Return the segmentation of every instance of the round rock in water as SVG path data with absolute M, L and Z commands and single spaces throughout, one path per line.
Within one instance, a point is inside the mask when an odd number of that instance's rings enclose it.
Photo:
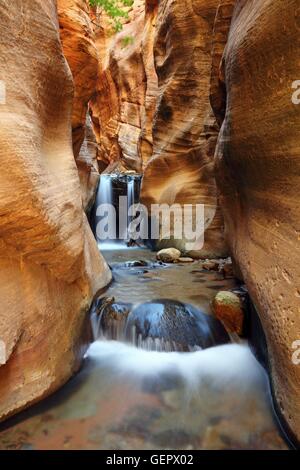
M 168 248 L 166 249 L 160 250 L 157 254 L 157 259 L 163 262 L 168 263 L 172 263 L 178 261 L 178 260 L 181 256 L 181 252 L 178 250 L 174 248 Z
M 229 343 L 230 339 L 226 331 L 221 322 L 211 315 L 206 314 L 191 305 L 171 300 L 157 300 L 145 303 L 138 306 L 132 310 L 128 317 L 126 325 L 126 338 L 143 347 L 154 349 L 188 351 L 199 348 L 204 349 L 217 345 Z

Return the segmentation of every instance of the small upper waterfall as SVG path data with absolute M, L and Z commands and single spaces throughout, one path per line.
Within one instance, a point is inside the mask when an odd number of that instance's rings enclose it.
M 99 188 L 97 195 L 96 202 L 97 205 L 102 204 L 112 204 L 113 202 L 113 195 L 112 180 L 110 176 L 111 175 L 102 175 L 100 179 Z
M 127 185 L 127 191 L 128 205 L 128 209 L 136 202 L 135 193 L 135 180 L 131 178 L 131 179 L 128 180 Z
M 120 249 L 130 247 L 130 239 L 129 226 L 132 218 L 129 214 L 129 210 L 131 206 L 139 202 L 140 182 L 142 178 L 138 175 L 114 174 L 101 174 L 95 205 L 93 212 L 92 222 L 94 233 L 98 243 L 102 250 Z

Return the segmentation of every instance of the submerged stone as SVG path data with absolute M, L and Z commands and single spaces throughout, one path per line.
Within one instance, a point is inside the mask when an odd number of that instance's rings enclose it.
M 205 270 L 210 271 L 218 271 L 219 269 L 219 262 L 216 260 L 207 260 L 202 264 L 202 268 Z
M 152 269 L 160 267 L 164 267 L 166 265 L 161 261 L 156 261 L 156 262 L 141 260 L 132 260 L 134 261 L 129 261 L 118 266 L 121 269 L 141 268 L 145 268 Z
M 125 262 L 125 266 L 130 268 L 133 267 L 145 267 L 149 266 L 149 263 L 147 261 L 143 260 L 133 260 L 135 261 L 130 261 L 126 263 Z

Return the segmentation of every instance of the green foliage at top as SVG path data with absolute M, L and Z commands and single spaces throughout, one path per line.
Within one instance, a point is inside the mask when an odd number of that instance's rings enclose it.
M 122 29 L 122 21 L 121 23 L 122 18 L 128 18 L 128 13 L 126 8 L 133 6 L 134 0 L 90 0 L 90 6 L 100 6 L 108 15 L 112 19 L 113 25 L 115 32 L 120 32 Z

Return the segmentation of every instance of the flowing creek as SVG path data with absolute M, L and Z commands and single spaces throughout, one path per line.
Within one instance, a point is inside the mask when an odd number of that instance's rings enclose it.
M 0 449 L 139 449 L 287 449 L 274 421 L 267 376 L 250 351 L 246 343 L 236 344 L 232 343 L 190 352 L 163 352 L 141 349 L 122 341 L 107 340 L 100 337 L 90 346 L 81 370 L 66 386 L 49 398 L 2 424 L 0 435 Z M 104 295 L 114 297 L 116 301 L 136 305 L 163 298 L 188 304 L 209 314 L 211 301 L 217 291 L 234 287 L 234 279 L 224 279 L 220 273 L 202 271 L 198 262 L 164 266 L 155 265 L 155 255 L 147 250 L 135 249 L 103 252 L 113 270 L 114 281 Z M 135 260 L 146 260 L 149 265 L 142 267 L 128 262 Z

